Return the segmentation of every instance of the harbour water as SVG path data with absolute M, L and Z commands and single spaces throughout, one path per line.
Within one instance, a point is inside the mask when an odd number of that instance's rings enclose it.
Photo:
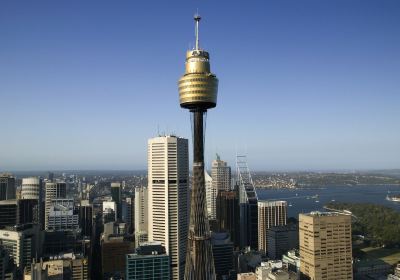
M 324 211 L 323 206 L 332 201 L 341 202 L 370 203 L 378 204 L 394 208 L 395 209 L 400 212 L 400 203 L 386 200 L 386 196 L 389 195 L 400 194 L 400 186 L 388 185 L 364 185 L 362 186 L 332 186 L 308 189 L 257 189 L 257 192 L 259 200 L 283 200 L 287 201 L 289 205 L 288 210 L 288 216 L 298 218 L 298 213 L 305 213 L 313 211 Z

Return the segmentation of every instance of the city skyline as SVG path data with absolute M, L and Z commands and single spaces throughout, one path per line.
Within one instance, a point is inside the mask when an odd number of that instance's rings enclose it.
M 201 4 L 185 5 L 178 3 L 127 3 L 109 4 L 97 1 L 89 3 L 0 3 L 0 15 L 2 46 L 0 50 L 0 98 L 6 105 L 0 112 L 5 137 L 0 138 L 0 170 L 39 170 L 110 169 L 137 170 L 146 168 L 146 141 L 160 132 L 173 133 L 189 139 L 191 135 L 187 113 L 175 106 L 178 99 L 175 80 L 182 75 L 183 56 L 189 45 L 193 47 L 193 27 L 189 24 L 196 8 L 208 19 L 202 26 L 204 49 L 212 49 L 213 70 L 220 77 L 219 107 L 210 114 L 206 134 L 205 161 L 208 170 L 216 152 L 233 167 L 236 153 L 247 153 L 251 170 L 339 170 L 400 168 L 400 133 L 396 128 L 400 120 L 397 106 L 400 102 L 398 75 L 400 71 L 399 1 L 350 1 L 323 2 L 305 1 L 298 3 L 275 1 L 245 5 L 238 2 Z M 158 82 L 152 83 L 155 74 Z

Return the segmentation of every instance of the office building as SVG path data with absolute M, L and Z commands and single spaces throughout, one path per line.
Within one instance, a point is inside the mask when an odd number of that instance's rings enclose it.
M 51 205 L 52 205 L 52 200 L 55 199 L 62 198 L 66 198 L 66 183 L 62 182 L 46 182 L 45 187 L 45 228 L 47 231 L 48 227 L 48 217 Z
M 17 224 L 17 209 L 18 207 L 16 198 L 12 200 L 1 200 L 0 203 L 0 226 L 12 226 Z
M 311 212 L 311 213 L 299 215 L 299 229 L 300 251 L 300 270 L 302 274 L 312 280 L 320 280 L 353 279 L 352 259 L 351 222 L 351 215 L 332 212 Z
M 237 280 L 257 280 L 257 275 L 255 273 L 251 272 L 248 272 L 244 273 L 239 273 L 237 276 Z
M 389 274 L 387 280 L 400 280 L 400 263 L 398 264 L 397 265 L 394 271 L 394 274 Z
M 6 200 L 0 201 L 0 226 L 13 226 L 18 224 L 35 223 L 39 223 L 39 216 L 38 201 L 35 199 L 21 199 L 17 200 L 15 199 Z
M 47 180 L 50 182 L 53 182 L 54 180 L 54 173 L 52 172 L 48 172 Z
M 10 258 L 8 252 L 5 250 L 4 249 L 2 245 L 0 243 L 0 280 L 4 280 L 5 279 L 10 260 Z
M 31 177 L 27 178 L 22 178 L 21 197 L 23 199 L 35 199 L 39 201 L 42 201 L 42 181 L 40 178 L 36 177 Z
M 282 256 L 282 262 L 287 266 L 289 271 L 298 272 L 300 271 L 300 259 L 299 250 L 291 250 Z
M 236 187 L 239 193 L 240 229 L 240 248 L 249 247 L 254 250 L 258 250 L 258 233 L 259 229 L 258 218 L 258 197 L 255 188 L 247 162 L 247 157 L 244 155 L 236 155 L 236 166 L 237 170 L 236 174 L 237 176 L 235 189 Z
M 221 280 L 227 278 L 230 272 L 233 268 L 233 252 L 234 246 L 230 239 L 229 233 L 224 232 L 212 232 L 212 247 L 216 277 L 217 280 Z
M 174 136 L 163 136 L 150 139 L 148 142 L 148 200 L 149 204 L 148 211 L 149 215 L 148 224 L 148 240 L 161 242 L 170 258 L 171 266 L 171 275 L 172 279 L 183 279 L 185 263 L 188 226 L 188 220 L 187 213 L 189 164 L 188 163 L 188 140 Z
M 48 218 L 48 223 L 47 230 L 50 231 L 79 230 L 79 215 L 77 210 L 74 205 L 74 200 L 65 198 L 58 198 L 52 200 L 49 211 Z
M 133 253 L 135 248 L 132 236 L 127 235 L 125 225 L 124 223 L 117 223 L 111 222 L 104 225 L 104 231 L 101 237 L 101 255 L 102 259 L 101 261 L 101 265 L 103 276 L 107 279 L 110 277 L 124 277 L 126 269 L 126 262 L 125 255 Z
M 90 240 L 82 236 L 79 230 L 64 230 L 60 231 L 44 231 L 44 240 L 43 249 L 45 255 L 55 255 L 61 252 L 73 252 L 77 254 L 80 254 L 84 252 L 89 252 L 91 245 Z
M 213 184 L 213 181 L 210 175 L 205 170 L 205 185 L 206 191 L 207 209 L 208 217 L 211 221 L 216 219 L 216 204 L 217 190 Z
M 127 225 L 128 231 L 129 233 L 133 233 L 134 227 L 134 210 L 135 212 L 134 205 L 134 196 L 130 196 L 132 197 L 127 197 L 122 200 L 122 221 L 126 223 Z
M 17 268 L 21 272 L 23 273 L 24 267 L 31 264 L 32 260 L 37 254 L 41 254 L 40 234 L 38 225 L 30 224 L 24 225 L 8 226 L 0 228 L 0 242 L 5 250 L 13 260 Z
M 144 242 L 136 249 L 136 253 L 126 255 L 126 280 L 170 280 L 170 262 L 169 257 L 166 253 L 165 249 L 160 242 Z
M 219 155 L 217 153 L 216 158 L 212 163 L 212 166 L 211 175 L 214 188 L 218 191 L 216 192 L 223 191 L 230 191 L 231 189 L 231 169 L 225 161 L 221 160 Z
M 16 192 L 15 179 L 11 174 L 7 173 L 4 173 L 0 174 L 0 201 L 3 200 L 15 199 L 16 197 Z
M 117 206 L 115 202 L 113 201 L 104 201 L 102 202 L 102 206 L 103 224 L 104 224 L 117 221 Z
M 239 246 L 240 238 L 239 239 L 240 227 L 240 223 L 238 222 L 240 219 L 240 214 L 238 192 L 236 191 L 219 191 L 217 197 L 217 215 L 218 227 L 220 231 L 225 231 L 229 233 L 231 240 L 236 248 Z
M 40 262 L 36 262 L 34 259 L 29 270 L 25 270 L 24 275 L 24 280 L 45 280 L 49 279 L 60 280 L 66 279 L 73 280 L 88 280 L 88 260 L 86 257 L 72 253 L 60 253 L 62 254 L 53 255 L 48 257 L 44 260 L 40 258 Z
M 268 254 L 268 241 L 267 237 L 268 231 L 271 227 L 282 225 L 286 225 L 287 221 L 287 201 L 258 201 L 258 223 L 259 227 L 258 236 L 258 250 L 263 252 L 264 254 Z
M 43 268 L 43 261 L 41 260 L 40 262 L 36 262 L 36 259 L 34 258 L 31 263 L 30 268 L 26 267 L 25 266 L 24 272 L 24 276 L 23 280 L 48 280 L 48 271 L 47 267 Z
M 123 219 L 122 218 L 122 204 L 121 187 L 121 183 L 119 182 L 114 182 L 112 183 L 111 184 L 111 195 L 112 199 L 116 204 L 117 212 L 116 210 L 117 218 L 119 220 Z
M 81 230 L 83 236 L 91 237 L 93 232 L 93 207 L 89 202 L 89 200 L 82 200 L 81 199 L 79 207 L 78 205 L 79 213 L 79 226 Z
M 299 239 L 298 226 L 293 224 L 287 224 L 289 225 L 275 226 L 270 228 L 267 233 L 268 255 L 269 258 L 274 260 L 281 259 L 283 254 L 290 250 L 294 249 L 298 249 L 299 245 Z
M 135 187 L 135 199 L 134 228 L 135 239 L 136 247 L 140 246 L 140 243 L 148 241 L 148 191 L 147 187 Z

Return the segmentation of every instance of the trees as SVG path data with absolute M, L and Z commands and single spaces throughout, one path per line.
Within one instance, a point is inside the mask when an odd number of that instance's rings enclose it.
M 391 208 L 379 205 L 364 203 L 342 203 L 336 202 L 327 204 L 328 208 L 340 210 L 347 210 L 352 212 L 354 216 L 352 226 L 353 230 L 353 234 L 358 234 L 363 235 L 370 239 L 375 245 L 389 247 L 400 246 L 400 213 Z

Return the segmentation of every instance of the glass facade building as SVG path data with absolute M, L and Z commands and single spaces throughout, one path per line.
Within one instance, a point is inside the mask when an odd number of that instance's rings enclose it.
M 170 263 L 169 256 L 165 252 L 165 248 L 159 244 L 154 244 L 150 243 L 145 243 L 136 250 L 136 253 L 126 255 L 126 280 L 170 280 Z

